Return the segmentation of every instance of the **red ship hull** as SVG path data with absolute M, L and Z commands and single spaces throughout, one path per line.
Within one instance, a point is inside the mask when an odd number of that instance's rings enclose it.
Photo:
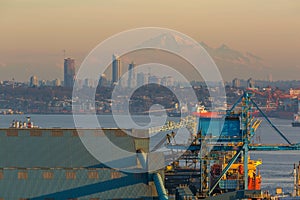
M 218 112 L 193 112 L 193 115 L 201 118 L 220 118 L 223 116 Z

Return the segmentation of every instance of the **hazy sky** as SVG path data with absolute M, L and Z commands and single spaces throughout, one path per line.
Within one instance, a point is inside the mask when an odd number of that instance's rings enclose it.
M 42 79 L 53 79 L 57 77 L 62 78 L 63 49 L 66 49 L 67 55 L 75 58 L 79 67 L 81 60 L 100 42 L 111 35 L 128 29 L 146 26 L 155 26 L 174 29 L 184 33 L 199 41 L 203 41 L 213 47 L 217 47 L 224 43 L 232 48 L 245 52 L 249 51 L 265 59 L 272 66 L 273 79 L 300 79 L 300 0 L 253 0 L 249 1 L 237 0 L 184 0 L 70 0 L 0 0 L 0 80 L 7 80 L 13 77 L 17 80 L 28 80 L 31 73 Z M 252 77 L 257 75 L 254 70 Z

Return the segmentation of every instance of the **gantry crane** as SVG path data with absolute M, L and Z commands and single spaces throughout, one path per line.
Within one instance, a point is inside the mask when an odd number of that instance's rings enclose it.
M 230 133 L 224 137 L 221 135 L 217 137 L 207 134 L 203 136 L 202 130 L 198 130 L 196 139 L 197 141 L 192 143 L 188 148 L 186 144 L 176 144 L 168 143 L 167 147 L 171 149 L 183 150 L 187 150 L 191 152 L 198 152 L 198 159 L 200 163 L 200 170 L 201 174 L 200 181 L 200 189 L 199 191 L 202 197 L 213 195 L 217 187 L 222 179 L 238 159 L 243 158 L 243 189 L 248 190 L 248 167 L 249 163 L 248 156 L 249 151 L 257 151 L 300 150 L 300 143 L 292 143 L 268 118 L 265 114 L 252 99 L 252 92 L 246 91 L 239 99 L 226 114 L 223 118 L 225 121 L 224 125 L 221 129 L 222 133 L 224 128 L 232 125 L 231 122 L 238 118 L 240 119 L 240 131 L 235 135 L 230 135 Z M 287 145 L 281 145 L 267 144 L 259 145 L 251 144 L 251 140 L 255 134 L 256 129 L 258 128 L 262 120 L 256 119 L 252 116 L 252 110 L 254 106 L 278 134 L 286 141 Z M 218 152 L 221 156 L 230 154 L 230 159 L 228 159 L 225 167 L 221 171 L 218 177 L 215 178 L 213 182 L 209 184 L 209 175 L 208 166 L 211 160 L 218 159 L 220 158 L 215 158 L 213 153 L 209 154 L 208 152 Z M 242 108 L 240 113 L 236 114 L 234 110 L 240 103 Z M 196 123 L 192 123 L 194 127 Z M 180 126 L 172 126 L 177 128 Z M 169 130 L 173 129 L 169 126 Z

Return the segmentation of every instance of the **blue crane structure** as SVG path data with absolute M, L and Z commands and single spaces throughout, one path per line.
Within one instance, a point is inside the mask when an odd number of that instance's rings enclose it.
M 198 152 L 198 159 L 200 162 L 201 179 L 200 184 L 200 193 L 202 193 L 203 197 L 212 195 L 222 178 L 242 154 L 243 158 L 244 173 L 243 182 L 244 191 L 248 189 L 248 155 L 249 151 L 283 151 L 300 150 L 300 143 L 292 143 L 271 121 L 255 102 L 252 97 L 252 93 L 246 90 L 241 97 L 235 103 L 229 111 L 228 109 L 222 119 L 199 119 L 198 130 L 198 134 L 195 142 L 194 142 L 188 147 L 183 144 L 168 144 L 167 147 L 172 149 L 183 150 L 187 150 L 191 152 Z M 253 118 L 253 107 L 259 111 L 261 115 L 287 144 L 251 144 L 251 140 L 255 134 L 256 129 L 258 128 L 262 121 L 262 120 Z M 220 174 L 209 187 L 208 180 L 209 173 L 206 166 L 209 159 L 208 152 L 236 152 L 232 156 L 230 160 Z M 210 123 L 216 123 L 211 125 L 213 126 L 217 124 L 219 126 L 218 130 L 212 130 L 211 126 L 206 125 Z M 235 110 L 241 103 L 240 110 L 237 115 Z M 224 122 L 224 124 L 220 126 L 220 122 Z M 215 131 L 217 134 L 213 135 Z

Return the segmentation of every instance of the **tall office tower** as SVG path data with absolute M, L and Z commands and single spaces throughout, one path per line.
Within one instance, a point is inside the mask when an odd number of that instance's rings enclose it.
M 240 81 L 240 80 L 236 78 L 232 80 L 232 87 L 237 88 L 239 88 L 241 86 Z
M 135 63 L 133 62 L 131 62 L 128 67 L 128 88 L 132 88 L 136 86 L 136 76 L 135 67 Z
M 144 73 L 140 72 L 141 73 L 137 73 L 137 85 L 140 86 L 147 84 L 148 84 L 148 83 L 146 79 L 146 77 Z
M 112 70 L 112 84 L 116 85 L 116 83 L 117 85 L 120 78 L 121 74 L 121 61 L 119 57 L 115 55 L 113 55 Z
M 99 87 L 107 87 L 108 85 L 108 81 L 105 74 L 103 73 L 100 77 L 98 84 Z
M 66 58 L 65 60 L 64 58 L 64 85 L 65 87 L 69 87 L 69 88 L 73 87 L 75 75 L 75 60 L 70 58 Z
M 31 75 L 30 80 L 29 86 L 32 87 L 37 87 L 38 85 L 38 80 L 36 76 L 32 76 Z
M 250 88 L 255 88 L 255 81 L 251 78 L 250 77 L 247 81 L 247 87 Z

